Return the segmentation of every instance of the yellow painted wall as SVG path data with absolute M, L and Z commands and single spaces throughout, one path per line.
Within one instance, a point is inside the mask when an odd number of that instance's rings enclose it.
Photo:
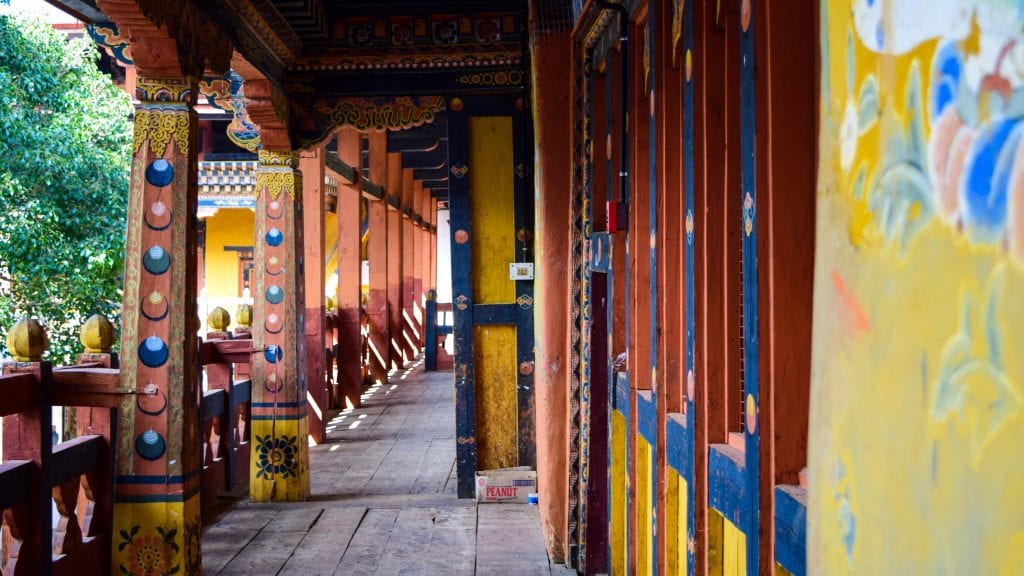
M 627 494 L 628 484 L 626 450 L 627 422 L 623 414 L 614 410 L 612 414 L 611 495 L 611 525 L 610 530 L 611 556 L 611 576 L 621 576 L 626 574 L 626 559 L 628 555 L 628 546 L 626 538 L 626 529 L 628 514 Z
M 512 136 L 511 117 L 473 117 L 468 122 L 469 143 L 472 289 L 474 304 L 511 303 L 516 299 L 514 282 L 509 278 L 508 264 L 515 261 L 514 195 Z M 517 439 L 518 423 L 516 344 L 516 330 L 514 326 L 477 326 L 474 330 L 474 349 L 478 463 L 478 469 L 490 469 L 517 465 L 518 451 Z
M 653 556 L 652 493 L 652 450 L 650 445 L 642 436 L 638 435 L 636 440 L 637 454 L 637 489 L 635 498 L 637 519 L 637 575 L 650 575 L 654 573 Z
M 222 208 L 206 220 L 205 281 L 206 302 L 201 302 L 200 316 L 204 321 L 209 311 L 218 306 L 224 307 L 232 316 L 231 330 L 236 327 L 235 318 L 237 307 L 241 302 L 238 291 L 239 275 L 238 252 L 224 250 L 224 246 L 253 246 L 254 238 L 254 212 L 246 208 Z
M 1024 564 L 1024 453 L 1018 447 L 1024 431 L 1024 153 L 1020 119 L 1024 114 L 1024 72 L 1020 33 L 1024 20 L 1019 2 L 970 0 L 864 2 L 841 0 L 822 2 L 822 76 L 813 362 L 809 453 L 808 572 L 816 574 L 1019 574 Z
M 723 517 L 721 513 L 715 509 L 708 507 L 708 572 L 710 576 L 746 576 L 746 557 L 745 534 L 731 522 Z
M 666 532 L 665 539 L 668 575 L 686 576 L 688 568 L 687 559 L 687 516 L 688 510 L 687 481 L 672 468 L 668 468 L 667 474 L 666 509 Z
M 325 294 L 333 297 L 337 295 L 337 283 L 331 284 L 330 282 L 332 275 L 336 273 L 338 268 L 338 255 L 337 244 L 338 240 L 337 219 L 337 214 L 330 212 L 326 212 L 325 217 L 325 237 L 324 252 L 326 260 L 324 277 L 325 285 Z

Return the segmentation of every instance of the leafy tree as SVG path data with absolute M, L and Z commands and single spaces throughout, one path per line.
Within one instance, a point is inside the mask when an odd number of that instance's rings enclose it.
M 0 15 L 0 333 L 5 333 L 18 319 L 28 316 L 38 317 L 48 329 L 51 342 L 49 357 L 54 362 L 68 363 L 81 347 L 77 340 L 78 328 L 90 314 L 103 312 L 117 325 L 122 291 L 123 250 L 132 135 L 131 102 L 97 67 L 98 52 L 93 44 L 84 39 L 70 40 L 44 23 L 18 16 Z

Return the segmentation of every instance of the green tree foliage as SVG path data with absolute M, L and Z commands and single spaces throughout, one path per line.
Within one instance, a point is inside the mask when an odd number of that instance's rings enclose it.
M 5 333 L 20 317 L 38 317 L 48 329 L 51 341 L 49 359 L 66 364 L 82 347 L 77 341 L 78 327 L 90 314 L 103 313 L 118 323 L 122 290 L 123 250 L 132 135 L 131 99 L 97 68 L 98 49 L 85 39 L 69 40 L 46 24 L 17 16 L 0 16 L 0 333 Z

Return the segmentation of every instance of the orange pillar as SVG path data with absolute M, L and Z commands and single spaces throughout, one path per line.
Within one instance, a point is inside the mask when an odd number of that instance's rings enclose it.
M 405 368 L 405 351 L 402 345 L 403 337 L 402 305 L 403 239 L 402 213 L 395 205 L 401 206 L 403 180 L 401 162 L 401 153 L 387 153 L 387 178 L 385 189 L 388 198 L 387 219 L 388 232 L 387 259 L 388 278 L 387 291 L 389 333 L 391 350 L 391 368 Z
M 324 355 L 325 345 L 325 295 L 324 252 L 325 236 L 324 231 L 325 209 L 324 178 L 325 165 L 323 145 L 300 153 L 299 168 L 302 175 L 302 188 L 304 243 L 304 269 L 305 291 L 305 316 L 306 360 L 304 372 L 309 404 L 309 432 L 317 443 L 323 442 L 326 437 L 326 424 L 323 415 L 329 404 L 326 384 Z
M 402 221 L 403 233 L 402 251 L 403 255 L 402 266 L 402 300 L 403 330 L 402 347 L 405 352 L 407 359 L 411 360 L 417 356 L 419 347 L 418 343 L 420 330 L 414 319 L 415 293 L 415 263 L 418 257 L 416 250 L 416 233 L 413 212 L 415 193 L 415 182 L 412 169 L 403 169 L 402 201 L 403 215 Z
M 426 224 L 425 193 L 422 182 L 417 180 L 415 183 L 413 212 L 420 217 L 419 224 L 414 224 L 415 244 L 413 283 L 413 297 L 412 316 L 418 337 L 416 343 L 418 349 L 422 349 L 425 343 L 424 314 L 424 278 L 426 255 L 428 250 L 425 229 Z
M 568 385 L 569 343 L 567 338 L 570 285 L 568 281 L 570 172 L 566 167 L 571 166 L 570 94 L 571 60 L 565 56 L 572 51 L 567 36 L 536 38 L 533 43 L 534 129 L 537 154 L 537 187 L 535 213 L 537 236 L 535 293 L 536 415 L 538 490 L 541 495 L 539 511 L 549 554 L 553 562 L 564 562 L 568 513 L 566 498 L 568 428 Z
M 370 200 L 368 209 L 369 229 L 367 255 L 369 262 L 369 293 L 366 313 L 369 321 L 370 375 L 372 382 L 382 384 L 387 382 L 387 373 L 390 368 L 391 349 L 389 341 L 388 304 L 388 212 L 386 200 Z M 387 177 L 386 133 L 369 133 L 369 180 L 375 184 L 381 184 Z
M 339 368 L 338 381 L 346 407 L 359 407 L 362 381 L 361 350 L 362 346 L 361 265 L 361 228 L 360 209 L 362 192 L 357 176 L 355 184 L 342 179 L 339 184 L 337 213 L 338 241 L 338 364 Z M 354 128 L 343 128 L 338 135 L 338 154 L 341 161 L 355 168 L 357 174 L 361 174 L 360 135 Z
M 154 78 L 138 77 L 135 123 L 135 140 L 128 200 L 121 348 L 123 357 L 119 379 L 127 391 L 156 386 L 161 395 L 122 396 L 122 410 L 118 413 L 114 448 L 117 452 L 115 474 L 122 480 L 115 485 L 113 512 L 113 565 L 129 565 L 144 542 L 161 541 L 163 566 L 191 574 L 199 573 L 190 559 L 200 557 L 201 521 L 199 482 L 202 470 L 198 406 L 196 401 L 201 383 L 197 380 L 197 333 L 195 234 L 198 123 L 194 105 L 198 89 L 193 77 Z M 5 424 L 16 421 L 16 417 L 7 417 Z M 153 58 L 148 50 L 140 57 Z

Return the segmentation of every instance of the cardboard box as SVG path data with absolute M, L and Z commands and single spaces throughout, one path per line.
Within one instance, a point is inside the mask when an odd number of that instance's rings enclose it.
M 527 467 L 517 467 L 492 470 L 479 471 L 476 476 L 476 502 L 502 502 L 527 503 L 529 494 L 537 492 L 536 472 Z

